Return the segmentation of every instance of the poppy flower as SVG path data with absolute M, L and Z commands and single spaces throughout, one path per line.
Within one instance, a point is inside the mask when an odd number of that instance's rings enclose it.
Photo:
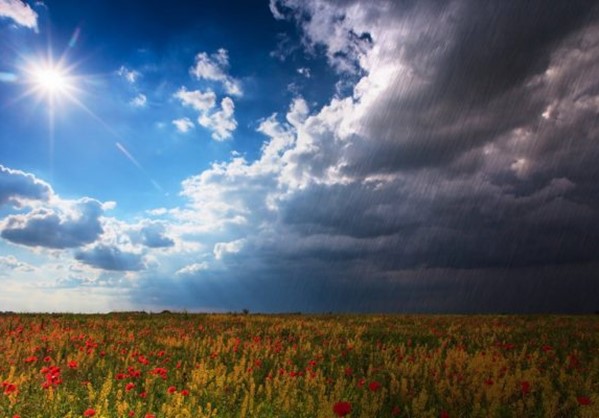
M 398 406 L 394 406 L 391 412 L 391 415 L 395 417 L 395 416 L 399 416 L 401 413 L 401 408 Z
M 76 369 L 78 368 L 78 364 L 77 361 L 72 360 L 67 363 L 69 364 L 67 364 L 70 369 Z
M 125 387 L 125 390 L 128 392 L 134 388 L 135 386 L 135 384 L 131 382 L 129 383 L 127 383 Z
M 336 403 L 335 403 L 333 407 L 333 411 L 336 416 L 341 417 L 345 416 L 351 413 L 351 405 L 349 402 L 345 401 L 340 401 Z
M 172 386 L 169 386 L 167 390 L 168 393 L 171 394 L 175 393 L 177 391 L 176 387 Z
M 370 391 L 374 392 L 378 391 L 381 387 L 381 384 L 377 381 L 372 381 L 368 386 Z
M 2 385 L 4 388 L 4 394 L 8 395 L 17 391 L 17 386 L 14 384 L 6 382 L 5 381 Z
M 447 411 L 443 410 L 440 413 L 439 418 L 449 418 L 449 413 Z
M 526 395 L 530 393 L 530 383 L 527 381 L 522 381 L 521 384 L 521 391 L 522 395 Z
M 587 396 L 578 396 L 577 399 L 579 405 L 585 405 L 583 406 L 589 405 L 593 404 L 592 403 L 591 399 Z
M 84 411 L 83 416 L 87 417 L 91 417 L 95 415 L 96 413 L 95 409 L 89 408 Z
M 184 389 L 180 392 L 182 396 L 187 396 L 189 395 L 189 391 L 185 389 Z

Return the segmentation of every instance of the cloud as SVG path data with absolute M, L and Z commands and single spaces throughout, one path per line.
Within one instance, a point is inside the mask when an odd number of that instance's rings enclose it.
M 37 20 L 38 16 L 36 12 L 32 10 L 29 5 L 20 0 L 0 0 L 0 18 L 7 18 L 12 20 L 19 25 L 32 29 L 37 32 Z
M 220 110 L 214 111 L 210 111 L 215 107 L 216 96 L 214 92 L 210 90 L 203 92 L 199 90 L 189 91 L 182 87 L 175 95 L 185 106 L 189 106 L 200 112 L 198 119 L 198 123 L 202 126 L 212 131 L 212 137 L 214 140 L 221 141 L 231 138 L 233 132 L 237 127 L 237 123 L 234 117 L 234 103 L 232 99 L 228 97 L 223 98 L 221 102 Z M 185 118 L 173 122 L 179 131 L 183 132 L 187 132 L 193 125 L 189 119 Z
M 143 94 L 140 93 L 130 101 L 130 104 L 135 107 L 145 107 L 145 106 L 147 103 L 147 97 Z
M 173 125 L 176 127 L 177 131 L 182 133 L 186 133 L 192 129 L 194 128 L 194 124 L 189 118 L 185 117 L 183 118 L 177 119 L 172 121 Z
M 237 123 L 234 117 L 234 111 L 235 107 L 232 98 L 226 97 L 221 100 L 221 109 L 212 113 L 202 113 L 198 119 L 198 123 L 202 126 L 211 130 L 212 132 L 212 138 L 217 141 L 223 141 L 230 138 L 237 127 Z
M 273 16 L 276 20 L 284 20 L 285 16 L 279 11 L 277 4 L 277 0 L 270 0 L 269 3 L 269 8 Z
M 191 272 L 180 279 L 193 290 L 189 296 L 213 294 L 216 306 L 234 306 L 251 296 L 257 307 L 291 309 L 276 302 L 286 295 L 313 302 L 296 303 L 297 309 L 335 307 L 361 309 L 444 306 L 443 292 L 451 293 L 480 308 L 463 290 L 484 276 L 484 289 L 497 289 L 509 282 L 534 299 L 535 306 L 547 306 L 531 289 L 515 286 L 519 279 L 538 284 L 553 269 L 551 289 L 562 289 L 570 271 L 592 277 L 586 266 L 599 261 L 593 249 L 599 245 L 599 192 L 596 184 L 599 132 L 596 127 L 599 38 L 596 11 L 583 2 L 574 2 L 571 9 L 543 7 L 547 14 L 536 16 L 541 4 L 502 3 L 482 12 L 476 4 L 459 0 L 442 6 L 436 2 L 340 2 L 314 1 L 278 1 L 274 7 L 297 23 L 304 36 L 304 46 L 313 55 L 322 51 L 340 79 L 354 86 L 348 94 L 339 93 L 321 107 L 312 109 L 301 97 L 293 100 L 286 115 L 274 114 L 260 121 L 258 129 L 266 137 L 259 156 L 251 162 L 237 155 L 183 181 L 182 194 L 189 206 L 170 212 L 187 239 L 203 243 L 199 257 L 212 257 L 220 262 L 207 264 L 198 283 Z M 534 42 L 515 42 L 519 35 L 526 39 L 538 31 Z M 564 306 L 555 292 L 552 306 Z M 581 283 L 575 294 L 586 297 Z M 448 281 L 448 277 L 459 277 L 460 284 Z M 482 23 L 471 17 L 480 14 Z
M 175 243 L 173 239 L 166 236 L 166 228 L 163 222 L 150 222 L 148 221 L 143 223 L 139 230 L 133 233 L 134 238 L 139 240 L 140 243 L 145 246 L 151 248 L 159 248 L 172 247 Z
M 16 170 L 0 165 L 0 206 L 9 203 L 18 206 L 24 205 L 27 201 L 36 200 L 47 201 L 54 193 L 50 185 L 43 181 L 38 179 L 34 175 L 18 170 Z
M 203 262 L 199 263 L 194 263 L 186 266 L 178 270 L 176 273 L 177 276 L 194 276 L 198 274 L 200 272 L 209 269 L 209 266 L 207 262 Z
M 0 256 L 0 271 L 5 270 L 24 272 L 31 272 L 35 271 L 35 267 L 27 263 L 20 261 L 16 257 L 12 255 L 6 256 Z
M 243 239 L 233 241 L 229 242 L 219 242 L 215 244 L 213 252 L 215 257 L 215 259 L 219 260 L 223 258 L 227 254 L 234 254 L 239 253 L 245 244 L 246 241 Z
M 141 77 L 141 73 L 135 70 L 131 70 L 124 66 L 121 66 L 117 71 L 117 75 L 124 78 L 125 80 L 131 84 L 133 84 Z
M 185 87 L 181 87 L 175 94 L 174 97 L 179 99 L 183 105 L 191 107 L 196 110 L 200 112 L 206 112 L 212 109 L 216 102 L 216 94 L 212 90 L 208 89 L 207 91 L 203 92 L 200 90 L 188 91 Z
M 306 78 L 311 78 L 311 72 L 310 68 L 305 67 L 301 67 L 296 70 L 298 74 L 299 74 L 305 77 Z
M 78 250 L 75 254 L 75 259 L 87 265 L 104 270 L 115 271 L 137 271 L 142 270 L 146 267 L 144 260 L 143 255 L 138 253 L 124 251 L 114 246 L 99 244 L 88 249 Z
M 38 207 L 25 214 L 9 215 L 0 224 L 2 238 L 15 243 L 27 246 L 51 248 L 56 249 L 72 248 L 93 242 L 102 234 L 103 230 L 100 220 L 103 210 L 102 204 L 94 199 L 85 198 L 75 201 L 63 201 L 51 207 Z
M 185 106 L 191 107 L 200 113 L 197 120 L 199 125 L 212 131 L 211 137 L 217 141 L 223 141 L 230 138 L 237 127 L 237 122 L 234 116 L 235 105 L 231 97 L 224 97 L 220 103 L 220 109 L 215 109 L 217 96 L 210 88 L 205 91 L 197 90 L 188 91 L 183 85 L 174 95 Z M 199 53 L 196 57 L 196 64 L 190 71 L 196 78 L 222 82 L 228 95 L 242 95 L 238 82 L 226 74 L 225 70 L 228 68 L 228 52 L 224 49 L 219 49 L 218 52 L 209 56 L 205 53 Z M 186 132 L 193 126 L 179 119 L 176 125 L 177 129 L 182 132 Z
M 229 63 L 228 50 L 221 48 L 215 53 L 209 55 L 205 52 L 198 53 L 195 58 L 195 64 L 190 70 L 191 74 L 195 76 L 197 79 L 215 81 L 221 83 L 227 94 L 234 96 L 242 96 L 242 92 L 241 85 L 239 81 L 227 74 L 229 67 Z

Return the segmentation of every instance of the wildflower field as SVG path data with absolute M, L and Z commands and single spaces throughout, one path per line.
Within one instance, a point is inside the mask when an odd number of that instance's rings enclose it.
M 103 315 L 0 315 L 0 382 L 0 417 L 157 417 L 387 417 L 599 417 L 599 316 L 526 316 L 342 315 L 227 315 L 122 313 Z

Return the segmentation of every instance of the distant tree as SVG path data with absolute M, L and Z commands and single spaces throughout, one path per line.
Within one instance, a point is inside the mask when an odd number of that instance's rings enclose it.
M 244 315 L 248 315 L 249 314 L 249 310 L 246 308 L 245 307 L 242 311 L 242 312 Z

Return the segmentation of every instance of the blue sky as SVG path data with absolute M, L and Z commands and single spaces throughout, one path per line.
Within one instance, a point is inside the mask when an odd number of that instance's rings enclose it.
M 492 2 L 486 8 L 474 1 L 367 1 L 292 0 L 204 2 L 25 1 L 0 0 L 0 285 L 0 309 L 22 311 L 85 311 L 186 309 L 194 311 L 456 311 L 596 311 L 599 234 L 599 190 L 596 185 L 597 129 L 598 11 L 593 2 Z

